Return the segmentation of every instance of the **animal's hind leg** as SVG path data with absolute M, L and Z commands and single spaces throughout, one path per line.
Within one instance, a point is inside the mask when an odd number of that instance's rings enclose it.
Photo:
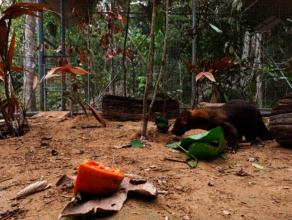
M 245 138 L 247 143 L 251 143 L 249 144 L 252 145 L 256 142 L 257 135 L 257 133 L 256 129 L 253 129 L 248 132 L 244 134 Z

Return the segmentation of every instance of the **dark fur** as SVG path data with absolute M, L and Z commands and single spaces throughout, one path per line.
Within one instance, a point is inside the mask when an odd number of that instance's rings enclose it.
M 229 144 L 232 148 L 235 153 L 238 148 L 238 144 L 240 140 L 241 142 L 243 136 L 245 136 L 247 142 L 255 141 L 257 137 L 259 137 L 264 140 L 272 140 L 273 138 L 271 134 L 263 122 L 261 114 L 253 104 L 243 100 L 233 100 L 220 107 L 212 107 L 200 109 L 190 110 L 185 110 L 181 112 L 177 119 L 171 132 L 171 133 L 179 136 L 183 135 L 187 131 L 193 129 L 201 129 L 210 130 L 218 126 L 222 127 L 224 131 L 224 135 Z

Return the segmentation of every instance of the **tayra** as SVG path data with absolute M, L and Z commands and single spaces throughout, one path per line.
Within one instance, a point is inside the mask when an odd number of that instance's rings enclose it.
M 255 141 L 257 137 L 259 137 L 264 140 L 272 140 L 273 138 L 271 134 L 265 125 L 262 120 L 262 116 L 258 110 L 252 103 L 242 100 L 233 100 L 219 107 L 209 107 L 200 109 L 190 110 L 185 110 L 181 112 L 177 119 L 171 132 L 173 134 L 179 136 L 183 135 L 187 131 L 193 129 L 200 129 L 209 130 L 214 128 L 218 126 L 222 127 L 224 131 L 224 136 L 228 143 L 231 147 L 234 153 L 237 151 L 239 141 L 241 141 L 243 136 L 244 135 L 247 142 Z

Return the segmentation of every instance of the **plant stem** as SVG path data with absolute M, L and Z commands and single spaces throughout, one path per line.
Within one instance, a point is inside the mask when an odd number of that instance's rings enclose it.
M 153 0 L 153 1 L 152 22 L 151 27 L 150 41 L 148 59 L 147 68 L 146 83 L 144 92 L 143 103 L 143 117 L 142 134 L 140 135 L 145 136 L 146 136 L 147 127 L 149 116 L 149 115 L 147 112 L 147 102 L 149 87 L 150 78 L 151 74 L 153 52 L 154 42 L 154 31 L 155 27 L 156 9 L 156 4 L 155 0 Z
M 166 24 L 165 33 L 164 41 L 164 45 L 162 57 L 161 66 L 159 76 L 155 86 L 153 98 L 148 111 L 148 115 L 150 116 L 155 100 L 158 89 L 159 84 L 162 77 L 163 72 L 165 64 L 166 51 L 167 47 L 168 31 L 168 24 L 169 22 L 168 13 L 169 9 L 168 11 L 169 0 L 166 0 L 166 10 L 165 14 L 166 20 L 165 19 Z

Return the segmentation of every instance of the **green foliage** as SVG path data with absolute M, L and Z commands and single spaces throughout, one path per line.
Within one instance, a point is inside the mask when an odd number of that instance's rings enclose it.
M 206 159 L 210 159 L 215 157 L 224 151 L 226 144 L 224 137 L 223 129 L 219 126 L 207 132 L 201 134 L 195 135 L 188 137 L 182 139 L 181 142 L 171 143 L 173 144 L 167 144 L 166 147 L 175 148 L 180 147 L 184 149 L 188 150 L 188 155 L 192 155 L 196 157 Z M 217 147 L 212 147 L 210 144 L 213 142 L 217 142 Z
M 144 146 L 141 141 L 140 139 L 136 139 L 132 141 L 129 143 L 133 146 L 132 147 L 140 148 L 138 147 L 144 147 Z

